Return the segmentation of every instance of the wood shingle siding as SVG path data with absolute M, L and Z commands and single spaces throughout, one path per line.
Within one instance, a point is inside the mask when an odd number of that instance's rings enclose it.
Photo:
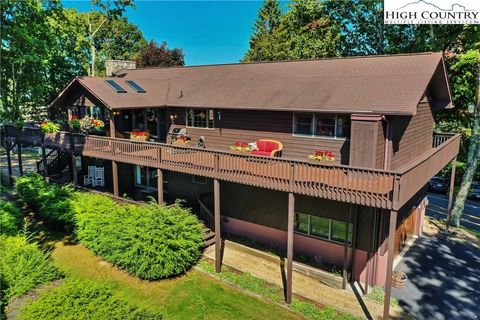
M 432 111 L 428 101 L 422 100 L 418 106 L 417 113 L 414 117 L 402 116 L 393 117 L 391 123 L 393 131 L 392 136 L 393 148 L 391 168 L 394 169 L 401 167 L 415 159 L 431 149 L 432 145 L 432 137 L 434 125 L 434 121 Z
M 200 136 L 205 137 L 205 144 L 207 149 L 212 149 L 224 151 L 230 151 L 229 147 L 238 141 L 254 142 L 258 139 L 272 139 L 280 141 L 283 145 L 283 149 L 282 156 L 291 159 L 308 160 L 308 155 L 312 154 L 318 149 L 332 151 L 336 159 L 335 163 L 340 164 L 348 164 L 349 158 L 349 141 L 346 139 L 311 137 L 304 137 L 296 135 L 292 135 L 293 117 L 293 112 L 252 111 L 242 110 L 220 110 L 220 121 L 217 113 L 219 112 L 215 111 L 214 129 L 198 128 L 187 127 L 187 131 L 191 138 L 194 146 Z M 169 130 L 176 127 L 181 128 L 186 128 L 186 108 L 170 108 L 166 114 L 174 113 L 177 117 L 174 124 Z

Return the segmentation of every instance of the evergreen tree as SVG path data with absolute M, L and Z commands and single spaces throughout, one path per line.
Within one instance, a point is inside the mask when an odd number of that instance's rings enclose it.
M 266 61 L 275 60 L 277 49 L 273 44 L 276 40 L 278 30 L 282 13 L 278 0 L 265 0 L 259 11 L 257 19 L 255 22 L 252 35 L 250 41 L 250 48 L 244 57 L 243 62 L 258 61 Z
M 250 43 L 250 47 L 242 62 L 296 59 L 309 59 L 336 56 L 339 52 L 340 36 L 339 27 L 333 23 L 325 9 L 323 3 L 318 0 L 294 0 L 289 3 L 287 11 L 282 13 L 277 0 L 266 0 L 260 9 L 254 28 Z

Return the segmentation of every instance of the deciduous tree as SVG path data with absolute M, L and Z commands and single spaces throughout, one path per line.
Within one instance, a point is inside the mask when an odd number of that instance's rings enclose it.
M 159 45 L 152 39 L 149 44 L 140 52 L 136 60 L 136 65 L 141 68 L 148 67 L 161 67 L 180 66 L 184 66 L 184 55 L 183 50 L 179 48 L 169 49 L 166 42 L 164 42 Z

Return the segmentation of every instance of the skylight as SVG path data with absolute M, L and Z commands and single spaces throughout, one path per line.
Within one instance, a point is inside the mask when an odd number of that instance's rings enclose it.
M 134 81 L 132 80 L 125 80 L 126 83 L 138 93 L 146 93 L 146 90 L 144 89 Z
M 113 88 L 118 93 L 126 93 L 127 91 L 115 81 L 113 80 L 105 80 L 105 82 Z

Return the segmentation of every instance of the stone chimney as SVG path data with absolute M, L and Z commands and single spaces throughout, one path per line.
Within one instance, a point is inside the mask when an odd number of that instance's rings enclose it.
M 118 72 L 119 71 L 125 69 L 136 69 L 136 65 L 135 61 L 121 60 L 107 60 L 105 64 L 106 68 L 106 74 L 108 77 L 112 76 Z

